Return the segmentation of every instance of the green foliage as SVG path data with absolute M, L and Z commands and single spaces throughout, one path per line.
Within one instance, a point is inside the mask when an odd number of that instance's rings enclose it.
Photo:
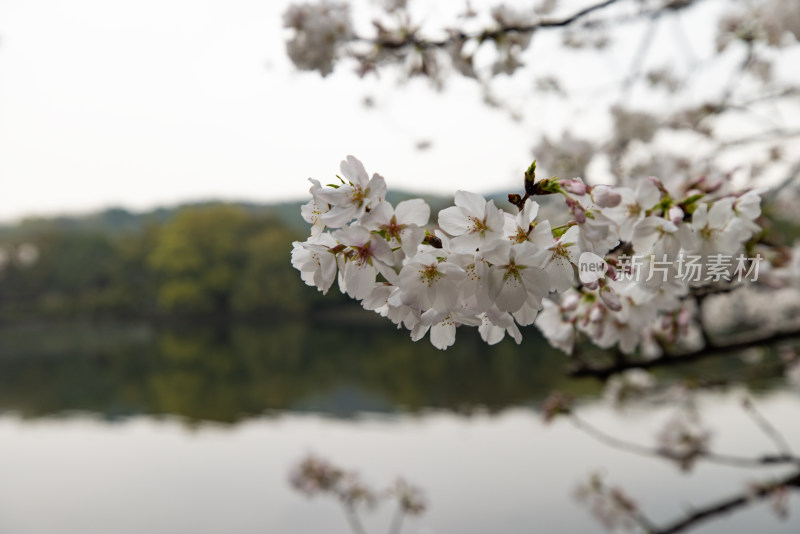
M 44 318 L 107 315 L 125 317 L 231 317 L 303 314 L 316 307 L 340 306 L 343 300 L 320 298 L 315 289 L 305 286 L 289 261 L 292 241 L 305 238 L 304 232 L 285 222 L 285 206 L 277 206 L 275 210 L 251 205 L 207 204 L 187 207 L 174 211 L 162 210 L 138 217 L 122 210 L 109 210 L 84 219 L 40 219 L 24 221 L 16 227 L 6 227 L 0 230 L 0 246 L 11 255 L 12 261 L 0 270 L 0 318 Z M 38 260 L 27 265 L 17 260 L 19 249 L 32 246 L 38 253 Z

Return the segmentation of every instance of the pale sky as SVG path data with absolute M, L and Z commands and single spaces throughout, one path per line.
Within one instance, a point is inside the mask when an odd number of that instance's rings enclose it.
M 385 175 L 391 188 L 452 192 L 456 176 L 464 188 L 490 190 L 530 163 L 530 140 L 499 113 L 482 108 L 478 90 L 465 82 L 444 95 L 436 95 L 420 82 L 393 93 L 394 80 L 362 82 L 345 67 L 324 81 L 315 73 L 295 73 L 285 53 L 281 16 L 287 2 L 259 0 L 70 0 L 0 0 L 0 220 L 33 214 L 73 213 L 117 205 L 136 209 L 191 200 L 214 198 L 261 201 L 305 198 L 310 177 L 330 180 L 344 157 L 351 153 L 363 160 L 369 171 Z M 366 112 L 360 103 L 365 94 L 374 94 L 382 108 Z M 422 153 L 414 148 L 418 139 L 435 139 L 437 149 Z
M 563 111 L 547 98 L 537 99 L 525 121 L 515 125 L 506 115 L 483 105 L 477 85 L 452 76 L 448 91 L 436 94 L 422 80 L 398 87 L 395 73 L 385 73 L 381 80 L 359 80 L 345 64 L 324 81 L 317 73 L 297 73 L 285 54 L 282 16 L 287 0 L 0 0 L 0 221 L 33 214 L 80 213 L 114 205 L 135 209 L 213 198 L 262 202 L 306 198 L 309 177 L 330 181 L 344 156 L 352 153 L 364 162 L 368 171 L 385 175 L 390 188 L 451 194 L 458 188 L 480 192 L 518 189 L 520 177 L 532 158 L 531 147 L 542 132 L 557 132 L 566 119 Z M 599 83 L 629 68 L 631 49 L 621 54 L 605 54 L 602 62 L 587 57 L 585 68 L 558 74 Z M 539 75 L 559 70 L 560 58 L 539 52 L 532 67 Z M 698 48 L 714 36 L 689 29 L 688 34 Z M 366 94 L 376 98 L 378 109 L 365 110 L 361 103 Z M 426 22 L 441 14 L 439 4 L 422 3 L 430 12 Z M 418 140 L 433 140 L 433 150 L 419 151 L 414 147 Z M 591 123 L 587 110 L 579 110 L 571 118 Z M 520 78 L 527 92 L 534 78 Z M 672 38 L 668 32 L 660 38 L 669 44 Z

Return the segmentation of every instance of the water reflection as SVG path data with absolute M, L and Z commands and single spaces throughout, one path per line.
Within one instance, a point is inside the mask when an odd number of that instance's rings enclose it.
M 248 532 L 349 533 L 339 510 L 330 503 L 308 502 L 287 488 L 288 468 L 306 453 L 317 452 L 379 481 L 405 476 L 425 489 L 433 508 L 417 526 L 430 532 L 521 533 L 541 528 L 548 532 L 599 532 L 599 525 L 571 499 L 575 486 L 590 472 L 599 469 L 633 492 L 655 519 L 663 522 L 683 514 L 682 502 L 702 503 L 742 488 L 749 474 L 704 463 L 689 477 L 668 463 L 605 447 L 564 422 L 546 428 L 534 411 L 549 392 L 557 388 L 583 398 L 582 415 L 611 434 L 650 444 L 672 408 L 644 406 L 620 415 L 596 400 L 601 390 L 594 381 L 566 379 L 567 358 L 553 350 L 529 329 L 524 347 L 507 341 L 489 348 L 468 331 L 460 333 L 456 349 L 441 353 L 426 343 L 410 343 L 406 333 L 379 325 L 318 325 L 289 323 L 157 327 L 127 324 L 31 324 L 0 327 L 0 423 L 0 473 L 0 532 Z M 715 449 L 746 455 L 770 446 L 744 415 L 735 383 L 730 393 L 705 394 L 700 401 L 703 414 L 715 425 Z M 757 392 L 762 409 L 793 443 L 800 442 L 797 393 L 779 390 L 777 381 L 760 377 L 749 385 Z M 734 520 L 708 523 L 696 532 L 796 532 L 797 514 L 784 524 L 774 518 L 765 504 L 737 513 Z M 733 377 L 750 369 L 735 355 L 662 370 L 684 379 Z M 372 518 L 380 533 L 389 518 L 378 515 Z M 751 477 L 783 472 L 773 467 Z M 37 513 L 37 505 L 49 509 L 49 514 Z
M 0 410 L 28 417 L 88 412 L 110 419 L 138 414 L 179 416 L 190 422 L 211 421 L 231 423 L 266 413 L 287 411 L 312 411 L 346 418 L 360 412 L 415 413 L 432 408 L 467 414 L 477 411 L 497 412 L 513 406 L 537 406 L 548 393 L 556 388 L 583 397 L 597 396 L 600 387 L 591 380 L 568 380 L 565 370 L 569 360 L 540 339 L 535 330 L 526 331 L 526 343 L 520 347 L 507 340 L 493 348 L 481 343 L 471 330 L 460 332 L 456 349 L 441 353 L 425 342 L 411 343 L 406 333 L 380 325 L 345 326 L 315 325 L 294 322 L 263 325 L 216 325 L 155 328 L 141 325 L 51 324 L 5 326 L 0 329 Z M 716 369 L 728 377 L 741 361 L 731 357 L 694 364 L 698 376 L 713 377 Z
M 135 414 L 172 414 L 196 421 L 236 422 L 246 417 L 272 411 L 316 411 L 344 417 L 359 412 L 415 412 L 432 407 L 467 413 L 478 409 L 495 411 L 514 406 L 536 403 L 553 388 L 563 385 L 565 358 L 538 339 L 529 339 L 524 348 L 506 342 L 490 348 L 465 331 L 456 350 L 443 353 L 424 342 L 411 343 L 406 333 L 382 326 L 345 327 L 290 323 L 285 324 L 155 328 L 126 325 L 21 325 L 0 329 L 0 408 L 30 417 L 79 411 L 93 412 L 110 418 Z M 588 381 L 570 386 L 579 393 L 591 394 L 597 388 Z

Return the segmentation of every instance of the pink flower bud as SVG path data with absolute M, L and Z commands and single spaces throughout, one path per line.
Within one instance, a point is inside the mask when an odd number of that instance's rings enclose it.
M 604 286 L 600 291 L 600 296 L 603 302 L 607 307 L 613 311 L 619 311 L 623 308 L 619 297 L 617 293 L 609 286 Z
M 689 310 L 683 307 L 678 314 L 678 325 L 683 329 L 687 329 L 691 322 L 691 314 Z
M 575 220 L 580 224 L 584 224 L 586 221 L 586 214 L 584 208 L 578 202 L 571 198 L 567 198 L 566 202 L 572 213 Z
M 667 192 L 665 187 L 661 181 L 657 178 L 652 176 L 650 176 L 646 179 L 651 181 L 662 193 L 666 193 Z
M 594 290 L 598 288 L 599 286 L 599 280 L 594 280 L 594 281 L 582 283 L 584 287 L 590 290 Z
M 669 209 L 668 216 L 669 220 L 675 225 L 679 225 L 683 221 L 684 213 L 682 209 L 678 206 L 673 206 Z
M 561 187 L 570 193 L 577 195 L 582 195 L 586 194 L 586 186 L 581 179 L 571 179 L 569 180 L 562 180 L 560 183 Z
M 574 311 L 577 307 L 580 301 L 580 297 L 575 294 L 570 294 L 565 296 L 562 302 L 561 307 L 561 311 Z
M 612 208 L 618 206 L 621 201 L 621 195 L 609 186 L 604 185 L 600 185 L 592 188 L 592 198 L 597 205 L 602 208 Z

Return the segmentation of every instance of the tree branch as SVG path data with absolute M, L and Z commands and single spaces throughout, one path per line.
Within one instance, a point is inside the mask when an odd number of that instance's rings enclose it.
M 597 367 L 585 364 L 579 364 L 571 368 L 567 373 L 572 377 L 591 377 L 603 381 L 616 374 L 635 368 L 646 369 L 684 364 L 708 357 L 727 354 L 755 347 L 773 345 L 782 341 L 792 340 L 800 337 L 800 329 L 778 332 L 768 337 L 742 341 L 725 345 L 711 344 L 697 351 L 683 354 L 675 354 L 667 353 L 659 357 L 649 360 L 629 360 L 617 361 L 611 365 Z
M 775 491 L 785 487 L 800 488 L 800 471 L 774 482 L 762 485 L 749 492 L 726 499 L 695 511 L 683 519 L 675 522 L 663 528 L 654 531 L 650 534 L 673 534 L 684 531 L 698 523 L 711 519 L 719 515 L 731 512 L 743 507 L 757 500 L 767 498 Z
M 667 451 L 630 442 L 617 438 L 604 432 L 571 413 L 570 420 L 575 426 L 598 441 L 616 449 L 644 456 L 681 462 L 687 460 L 682 456 L 677 456 Z M 772 455 L 765 455 L 753 458 L 703 452 L 696 455 L 695 459 L 717 464 L 740 468 L 761 468 L 772 465 L 793 464 L 800 466 L 800 459 L 790 454 Z
M 485 30 L 479 33 L 469 34 L 462 32 L 456 33 L 445 39 L 433 41 L 418 38 L 414 33 L 410 34 L 402 40 L 392 41 L 382 41 L 378 39 L 371 39 L 360 37 L 353 39 L 357 41 L 372 43 L 380 46 L 385 49 L 396 50 L 408 47 L 414 47 L 426 49 L 445 48 L 458 42 L 473 39 L 484 40 L 494 40 L 507 33 L 531 33 L 540 29 L 548 29 L 565 27 L 574 23 L 592 13 L 603 9 L 620 1 L 618 0 L 606 0 L 580 10 L 564 19 L 544 20 L 533 24 L 521 26 L 502 27 L 495 30 Z

